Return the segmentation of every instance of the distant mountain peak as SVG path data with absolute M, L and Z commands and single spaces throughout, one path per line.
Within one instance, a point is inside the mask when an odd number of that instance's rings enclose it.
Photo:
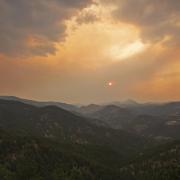
M 0 96 L 0 99 L 3 100 L 16 101 L 31 105 L 39 107 L 52 106 L 56 106 L 69 111 L 75 111 L 77 107 L 75 105 L 63 103 L 62 102 L 46 101 L 38 101 L 32 100 L 21 98 L 14 96 Z
M 131 105 L 135 105 L 139 104 L 139 103 L 132 99 L 128 99 L 122 102 L 122 103 Z

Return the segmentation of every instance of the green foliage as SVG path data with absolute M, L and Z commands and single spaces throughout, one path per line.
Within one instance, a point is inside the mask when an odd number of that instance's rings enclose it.
M 137 180 L 145 180 L 143 179 L 150 180 L 176 180 L 180 179 L 180 164 L 179 166 L 180 158 L 180 142 L 176 142 L 165 145 L 163 145 L 154 149 L 149 152 L 148 151 L 141 157 L 137 159 L 132 162 L 127 166 L 121 168 L 121 174 L 124 174 L 124 176 L 129 177 L 131 176 L 132 179 Z
M 61 143 L 43 138 L 24 137 L 12 135 L 8 135 L 8 134 L 0 130 L 0 179 L 3 180 L 72 180 L 143 180 L 175 180 L 180 178 L 180 143 L 176 142 L 161 146 L 151 150 L 147 150 L 142 154 L 131 161 L 127 161 L 126 165 L 124 165 L 117 159 L 122 159 L 118 154 L 104 146 L 81 145 L 70 143 Z
M 5 180 L 30 180 L 50 180 L 50 179 L 54 180 L 58 179 L 67 180 L 98 180 L 102 179 L 105 180 L 111 178 L 115 180 L 118 177 L 116 172 L 112 169 L 108 167 L 109 160 L 104 159 L 103 161 L 93 155 L 88 157 L 88 154 L 94 154 L 98 154 L 97 149 L 103 154 L 104 150 L 99 148 L 91 147 L 90 148 L 88 144 L 85 148 L 84 145 L 58 143 L 47 139 L 41 138 L 10 136 L 1 131 L 0 136 L 0 173 L 0 179 Z M 107 163 L 105 165 L 101 164 L 101 162 Z M 93 148 L 94 153 L 92 151 Z M 90 157 L 94 157 L 93 159 Z

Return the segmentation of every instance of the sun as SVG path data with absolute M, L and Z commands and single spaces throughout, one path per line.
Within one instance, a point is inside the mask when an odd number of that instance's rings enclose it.
M 113 87 L 113 82 L 111 81 L 110 81 L 106 84 L 111 87 L 112 85 Z

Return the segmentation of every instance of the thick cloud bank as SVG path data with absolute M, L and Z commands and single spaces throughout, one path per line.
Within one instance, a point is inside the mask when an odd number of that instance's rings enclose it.
M 0 53 L 8 55 L 38 55 L 43 56 L 48 54 L 52 54 L 56 52 L 55 43 L 60 41 L 64 39 L 65 35 L 65 26 L 64 21 L 71 17 L 81 9 L 85 7 L 93 1 L 90 0 L 0 0 Z
M 119 19 L 121 21 L 136 25 L 141 29 L 141 36 L 144 41 L 146 41 L 155 42 L 164 40 L 165 44 L 169 46 L 179 46 L 180 44 L 180 1 L 178 0 L 122 0 L 120 1 L 113 1 L 116 5 L 116 9 L 113 13 L 115 17 Z

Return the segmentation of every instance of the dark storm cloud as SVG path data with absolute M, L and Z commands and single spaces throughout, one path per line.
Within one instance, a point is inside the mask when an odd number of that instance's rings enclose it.
M 180 1 L 178 0 L 126 0 L 116 1 L 112 1 L 116 4 L 117 8 L 113 13 L 114 16 L 121 21 L 136 25 L 140 27 L 141 31 L 141 37 L 142 37 L 144 41 L 148 41 L 155 42 L 162 40 L 166 37 L 167 39 L 166 44 L 168 45 L 179 46 L 180 44 L 180 37 L 179 39 L 180 33 Z
M 65 32 L 66 28 L 64 22 L 66 20 L 75 14 L 79 10 L 91 3 L 92 3 L 92 0 L 0 0 L 0 52 L 9 55 L 18 55 L 22 54 L 33 55 L 43 55 L 52 54 L 56 52 L 55 43 L 64 39 L 65 37 Z

